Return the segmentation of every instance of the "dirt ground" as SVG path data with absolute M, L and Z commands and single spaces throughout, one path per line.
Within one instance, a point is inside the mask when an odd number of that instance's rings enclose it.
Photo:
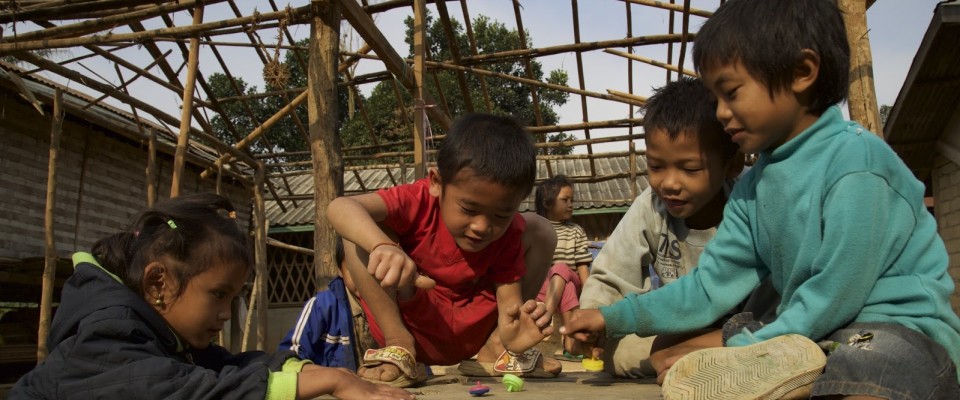
M 469 394 L 468 390 L 479 382 L 490 387 L 490 391 L 482 397 L 494 400 L 561 400 L 570 399 L 579 400 L 612 399 L 655 400 L 661 399 L 660 387 L 654 379 L 619 379 L 602 372 L 586 372 L 580 362 L 561 361 L 564 370 L 559 377 L 552 379 L 525 379 L 523 391 L 517 392 L 508 392 L 502 383 L 502 378 L 486 378 L 466 377 L 459 374 L 457 366 L 433 367 L 434 376 L 423 385 L 408 389 L 417 395 L 420 400 L 470 399 L 477 398 Z M 544 354 L 552 354 L 560 348 L 558 336 L 537 346 Z M 333 398 L 325 396 L 321 399 Z

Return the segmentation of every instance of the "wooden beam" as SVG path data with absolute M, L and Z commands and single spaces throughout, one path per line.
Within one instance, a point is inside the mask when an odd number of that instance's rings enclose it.
M 188 149 L 191 126 L 191 117 L 193 109 L 193 98 L 199 59 L 199 37 L 191 39 L 190 49 L 188 57 L 188 65 L 186 83 L 184 89 L 178 138 L 172 173 L 172 180 L 170 192 L 170 197 L 174 198 L 179 196 L 181 183 L 185 161 L 185 155 Z M 202 25 L 204 9 L 202 2 L 194 11 L 193 16 L 193 26 Z
M 414 44 L 414 58 L 413 73 L 415 89 L 413 93 L 414 111 L 414 127 L 413 132 L 414 146 L 414 174 L 417 179 L 426 177 L 425 151 L 426 143 L 425 129 L 429 128 L 426 112 L 427 103 L 424 98 L 425 91 L 423 87 L 425 55 L 427 46 L 426 39 L 426 33 L 428 29 L 426 25 L 426 9 L 424 0 L 414 0 L 414 24 L 413 28 Z
M 381 58 L 389 71 L 394 74 L 407 89 L 413 94 L 416 90 L 416 83 L 412 73 L 403 60 L 378 28 L 374 22 L 355 0 L 339 0 L 343 15 L 366 42 Z M 427 112 L 435 123 L 446 130 L 450 127 L 451 119 L 437 107 L 426 107 Z M 423 97 L 426 105 L 434 105 L 438 104 L 429 93 L 425 92 Z
M 686 12 L 692 15 L 708 18 L 712 16 L 714 12 L 693 8 L 689 8 L 685 11 L 684 6 L 682 6 L 657 0 L 620 0 L 630 3 L 658 8 L 671 11 L 681 12 Z
M 678 72 L 682 72 L 683 75 L 694 77 L 700 77 L 694 70 L 682 69 L 676 66 L 658 61 L 645 57 L 634 54 L 612 49 L 605 49 L 604 52 L 620 56 L 626 58 L 662 68 L 671 71 Z
M 139 9 L 134 11 L 101 18 L 85 20 L 77 23 L 50 27 L 40 30 L 18 34 L 14 40 L 19 41 L 27 41 L 53 38 L 74 37 L 113 28 L 127 23 L 149 19 L 153 17 L 194 7 L 198 0 L 185 0 L 176 3 L 168 4 L 162 4 L 145 9 Z M 204 0 L 203 4 L 210 5 L 227 0 Z
M 56 276 L 57 256 L 55 234 L 55 210 L 57 179 L 57 162 L 64 118 L 63 95 L 61 90 L 57 89 L 54 96 L 53 112 L 51 116 L 51 140 L 49 150 L 47 187 L 44 223 L 45 245 L 44 267 L 42 281 L 38 335 L 37 362 L 42 362 L 48 354 L 47 339 L 49 332 L 52 314 L 53 294 Z
M 13 52 L 44 49 L 61 48 L 97 44 L 120 43 L 129 41 L 138 42 L 144 42 L 159 37 L 188 37 L 202 33 L 209 33 L 217 29 L 277 19 L 289 16 L 285 11 L 271 13 L 265 13 L 239 18 L 184 27 L 174 27 L 134 33 L 121 33 L 89 36 L 74 38 L 69 38 L 0 43 L 0 55 L 9 54 Z M 300 7 L 292 10 L 292 14 L 298 17 L 305 17 L 309 15 L 308 7 Z
M 265 185 L 265 166 L 261 163 L 257 163 L 255 174 L 255 183 L 253 189 L 253 199 L 255 231 L 254 235 L 255 243 L 255 268 L 257 276 L 256 283 L 257 291 L 261 294 L 256 304 L 257 314 L 257 350 L 267 351 L 268 324 L 269 284 L 269 269 L 266 251 L 266 240 L 269 227 L 265 214 L 264 193 L 263 189 Z
M 847 33 L 847 38 L 850 48 L 850 67 L 848 105 L 850 119 L 856 121 L 878 136 L 883 137 L 873 75 L 873 69 L 872 56 L 867 27 L 866 4 L 865 0 L 838 0 L 838 5 L 843 14 L 843 18 Z
M 464 65 L 470 65 L 494 63 L 511 62 L 530 57 L 538 57 L 580 51 L 584 52 L 610 48 L 649 45 L 656 44 L 677 43 L 684 39 L 682 35 L 676 34 L 667 34 L 665 35 L 650 35 L 611 40 L 579 43 L 537 48 L 507 51 L 488 54 L 483 54 L 464 57 L 462 61 Z M 696 33 L 691 33 L 686 37 L 686 41 L 693 41 Z
M 307 71 L 308 89 L 308 121 L 313 169 L 314 197 L 316 210 L 314 218 L 314 248 L 319 254 L 313 258 L 319 287 L 324 289 L 332 278 L 339 276 L 339 266 L 336 261 L 335 251 L 337 240 L 336 232 L 329 223 L 325 211 L 332 200 L 343 194 L 343 165 L 341 145 L 337 130 L 338 121 L 337 80 L 339 57 L 341 9 L 341 4 L 348 3 L 358 7 L 355 0 L 335 1 L 315 1 L 311 2 L 314 12 L 310 33 L 309 60 Z

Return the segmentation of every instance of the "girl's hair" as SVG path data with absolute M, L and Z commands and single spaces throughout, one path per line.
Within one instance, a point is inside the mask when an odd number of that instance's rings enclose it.
M 573 187 L 565 175 L 556 175 L 553 177 L 545 180 L 538 185 L 535 192 L 535 201 L 536 213 L 541 216 L 546 217 L 548 213 L 555 203 L 561 189 L 565 187 Z
M 158 203 L 152 208 L 138 213 L 129 229 L 97 241 L 92 248 L 93 255 L 105 269 L 118 276 L 124 284 L 140 295 L 144 295 L 142 284 L 145 267 L 152 262 L 160 260 L 169 268 L 179 284 L 177 295 L 181 294 L 190 280 L 218 263 L 237 263 L 249 267 L 253 265 L 253 258 L 248 244 L 247 235 L 236 222 L 234 206 L 227 199 L 219 195 L 206 193 L 185 195 Z

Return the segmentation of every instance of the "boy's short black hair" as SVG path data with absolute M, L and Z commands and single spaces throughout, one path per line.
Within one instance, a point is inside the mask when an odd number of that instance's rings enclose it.
M 724 131 L 721 124 L 716 117 L 716 105 L 711 94 L 700 79 L 689 77 L 670 82 L 660 88 L 654 89 L 654 93 L 646 102 L 643 108 L 645 112 L 643 122 L 645 135 L 650 135 L 653 131 L 662 130 L 673 140 L 683 134 L 693 134 L 710 144 L 706 149 L 716 148 L 724 157 L 730 157 L 737 153 L 738 147 Z
M 437 166 L 440 177 L 444 185 L 452 183 L 459 172 L 465 168 L 470 168 L 474 175 L 522 192 L 526 196 L 532 191 L 536 176 L 536 151 L 531 134 L 514 119 L 482 113 L 471 113 L 458 118 L 447 133 L 439 148 L 437 156 Z
M 715 14 L 704 23 L 694 39 L 693 60 L 698 72 L 737 61 L 743 65 L 749 74 L 769 88 L 771 96 L 779 90 L 788 89 L 793 80 L 793 70 L 802 49 L 810 49 L 820 56 L 820 67 L 817 79 L 813 86 L 812 102 L 809 106 L 813 111 L 820 112 L 846 99 L 849 88 L 850 51 L 843 19 L 835 0 L 730 0 L 719 7 Z

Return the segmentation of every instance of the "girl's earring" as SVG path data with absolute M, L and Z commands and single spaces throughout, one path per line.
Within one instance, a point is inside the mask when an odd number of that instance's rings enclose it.
M 165 307 L 165 304 L 162 298 L 162 296 L 158 296 L 155 301 L 154 304 L 157 308 L 161 308 L 161 309 Z

